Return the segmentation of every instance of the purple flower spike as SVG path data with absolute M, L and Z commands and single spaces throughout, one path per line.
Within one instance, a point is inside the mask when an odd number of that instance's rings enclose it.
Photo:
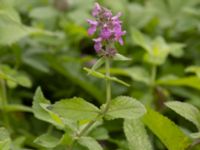
M 98 24 L 98 22 L 97 21 L 89 20 L 89 19 L 86 21 L 90 24 L 90 28 L 88 29 L 88 33 L 89 35 L 93 35 L 96 31 Z
M 100 36 L 104 39 L 109 39 L 110 38 L 112 34 L 112 30 L 110 30 L 108 26 L 105 24 L 101 31 Z
M 97 3 L 95 3 L 95 6 L 92 12 L 92 14 L 95 18 L 98 14 L 99 16 L 99 14 L 101 11 L 101 6 Z
M 97 53 L 102 49 L 102 38 L 100 37 L 96 39 L 93 39 L 93 40 L 95 43 L 94 47 Z
M 114 44 L 115 42 L 119 42 L 121 46 L 122 45 L 124 44 L 122 37 L 122 36 L 126 34 L 126 31 L 123 31 L 122 28 L 122 23 L 119 18 L 123 14 L 119 13 L 117 15 L 113 16 L 112 12 L 106 8 L 105 8 L 101 6 L 97 3 L 95 3 L 94 10 L 93 8 L 92 14 L 95 18 L 95 21 L 92 20 L 88 20 L 89 25 L 90 23 L 90 28 L 88 29 L 88 33 L 89 35 L 93 35 L 96 31 L 97 33 L 97 39 L 96 37 L 93 41 L 95 42 L 94 47 L 97 53 L 102 55 L 106 57 L 113 57 L 116 53 L 117 51 Z
M 119 17 L 123 16 L 122 15 L 122 13 L 120 11 L 117 15 L 112 17 L 112 20 L 115 21 L 119 21 Z

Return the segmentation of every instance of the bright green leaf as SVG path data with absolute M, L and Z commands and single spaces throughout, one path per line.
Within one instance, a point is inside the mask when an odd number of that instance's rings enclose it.
M 90 150 L 103 150 L 103 149 L 98 142 L 94 139 L 90 137 L 82 137 L 78 139 L 78 143 L 81 144 L 81 145 L 86 147 Z
M 84 68 L 85 72 L 86 71 L 93 76 L 98 78 L 107 79 L 114 81 L 121 84 L 125 86 L 131 86 L 129 84 L 121 80 L 116 77 L 108 77 L 105 75 L 101 73 L 96 71 L 92 71 L 92 70 L 88 68 Z
M 57 146 L 60 142 L 60 139 L 55 137 L 56 136 L 53 136 L 48 134 L 44 134 L 40 136 L 34 140 L 34 144 L 35 143 L 44 147 L 49 148 L 53 148 Z
M 159 84 L 163 85 L 178 86 L 186 86 L 194 88 L 200 90 L 200 78 L 195 76 L 190 76 L 188 77 L 170 79 L 172 78 L 159 79 L 157 82 Z
M 187 70 L 185 70 L 186 72 L 195 73 L 200 79 L 200 67 L 198 66 L 191 66 L 185 69 Z
M 136 119 L 142 116 L 146 113 L 146 110 L 144 106 L 138 101 L 130 97 L 124 96 L 120 96 L 116 98 L 112 100 L 111 101 L 109 107 L 109 108 L 106 114 L 106 118 L 111 119 L 121 118 L 130 119 Z
M 198 133 L 192 133 L 191 132 L 190 137 L 194 139 L 199 139 L 200 137 L 200 132 L 196 132 Z
M 169 102 L 165 103 L 165 105 L 183 117 L 195 124 L 198 129 L 200 130 L 200 112 L 197 108 L 192 105 L 188 103 L 181 102 L 175 101 L 171 101 L 173 102 Z
M 153 150 L 153 148 L 151 144 L 148 136 L 143 123 L 138 119 L 134 119 L 130 120 L 126 119 L 124 122 L 124 131 L 129 144 L 129 149 L 132 150 Z
M 32 112 L 32 109 L 29 107 L 23 105 L 15 104 L 10 104 L 5 106 L 4 105 L 4 110 L 8 112 L 22 111 L 23 112 Z M 0 109 L 2 109 L 2 106 L 0 106 Z
M 144 115 L 143 120 L 144 124 L 156 135 L 167 148 L 169 150 L 185 150 L 191 143 L 190 139 L 184 134 L 182 130 L 181 130 L 170 120 L 166 117 L 155 111 L 151 109 L 148 109 L 147 113 Z
M 3 150 L 10 150 L 11 148 L 11 140 L 8 132 L 5 128 L 1 127 L 0 130 L 0 149 Z
M 100 111 L 99 110 L 97 107 L 81 98 L 73 98 L 71 99 L 67 99 L 61 100 L 52 105 L 49 109 L 56 113 L 60 116 L 64 118 L 69 119 L 74 121 L 85 120 L 91 120 L 97 117 Z
M 43 107 L 45 106 L 49 106 L 50 104 L 49 100 L 48 100 L 44 97 L 42 92 L 40 88 L 39 87 L 36 91 L 35 95 L 34 96 L 33 107 L 32 105 L 33 109 L 33 112 L 35 117 L 41 120 L 46 121 L 53 124 L 54 125 L 60 128 L 64 128 L 64 125 L 61 120 L 58 115 L 52 112 L 50 114 L 50 111 Z
M 131 59 L 127 57 L 122 55 L 122 54 L 117 53 L 117 55 L 116 53 L 113 59 L 115 60 L 122 61 L 130 61 Z

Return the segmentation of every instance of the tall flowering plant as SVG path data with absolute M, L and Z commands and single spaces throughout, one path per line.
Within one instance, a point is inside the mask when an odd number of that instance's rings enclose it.
M 99 108 L 80 97 L 76 97 L 69 99 L 61 100 L 52 105 L 44 96 L 40 88 L 36 92 L 34 99 L 33 106 L 33 111 L 35 116 L 40 119 L 49 122 L 54 125 L 57 129 L 65 131 L 64 133 L 58 141 L 57 143 L 52 143 L 46 144 L 47 142 L 43 140 L 49 139 L 49 134 L 42 135 L 35 140 L 38 143 L 44 146 L 52 148 L 64 143 L 68 150 L 76 150 L 81 145 L 86 147 L 90 150 L 103 150 L 102 145 L 98 143 L 97 139 L 96 139 L 90 135 L 90 132 L 98 129 L 99 125 L 103 125 L 103 119 L 110 120 L 119 118 L 126 119 L 133 119 L 140 118 L 146 111 L 145 107 L 138 101 L 130 97 L 126 96 L 119 96 L 113 99 L 112 100 L 111 85 L 112 81 L 129 87 L 129 84 L 121 80 L 116 77 L 111 76 L 110 71 L 111 61 L 114 60 L 127 61 L 129 59 L 122 55 L 120 55 L 115 47 L 115 43 L 117 42 L 123 45 L 123 41 L 122 36 L 126 34 L 126 32 L 122 30 L 122 23 L 119 19 L 121 13 L 116 14 L 118 15 L 113 16 L 112 12 L 96 3 L 92 13 L 94 20 L 87 20 L 90 26 L 88 30 L 88 35 L 96 35 L 96 38 L 93 39 L 94 43 L 94 48 L 100 57 L 98 61 L 91 68 L 83 68 L 89 74 L 95 77 L 103 79 L 106 81 L 106 97 L 105 103 L 100 106 Z M 97 71 L 105 63 L 105 74 Z M 102 94 L 102 100 L 104 97 Z

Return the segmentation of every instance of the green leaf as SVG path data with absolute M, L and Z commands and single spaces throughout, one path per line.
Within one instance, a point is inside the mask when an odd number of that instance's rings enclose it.
M 185 69 L 187 70 L 184 71 L 191 73 L 195 73 L 200 79 L 200 67 L 198 66 L 191 66 Z
M 146 50 L 146 51 L 150 53 L 151 51 L 150 40 L 138 30 L 136 29 L 132 29 L 132 33 L 131 31 L 132 35 L 132 38 L 135 44 L 139 45 L 140 46 Z
M 34 116 L 39 119 L 50 123 L 58 127 L 59 128 L 64 128 L 64 125 L 61 119 L 58 115 L 52 112 L 46 108 L 46 107 L 50 105 L 49 99 L 48 101 L 45 97 L 44 97 L 42 92 L 40 88 L 39 87 L 36 91 L 35 95 L 34 96 L 33 107 L 32 105 Z
M 153 148 L 151 144 L 143 123 L 138 119 L 134 119 L 130 120 L 126 119 L 124 122 L 124 131 L 129 144 L 129 149 L 132 150 L 153 150 Z
M 81 144 L 81 145 L 86 147 L 90 150 L 103 150 L 103 149 L 98 142 L 94 139 L 90 137 L 82 137 L 78 139 L 78 143 Z
M 100 128 L 96 128 L 89 133 L 90 136 L 98 140 L 104 140 L 109 139 L 109 135 L 107 129 L 103 127 L 98 127 Z
M 55 136 L 55 134 L 51 134 L 47 133 L 43 134 L 35 139 L 34 142 L 35 143 L 44 147 L 49 148 L 47 149 L 54 148 L 60 145 L 65 145 L 66 147 L 66 145 L 70 146 L 71 145 L 73 141 L 72 137 L 68 132 L 67 130 L 64 135 L 63 133 L 63 135 L 59 137 Z
M 31 11 L 29 15 L 30 15 L 30 17 L 38 19 L 48 19 L 56 17 L 58 14 L 58 12 L 54 9 L 52 8 L 54 7 L 45 6 L 43 7 L 39 7 L 35 8 Z
M 148 71 L 143 68 L 139 66 L 133 66 L 135 67 L 127 68 L 122 68 L 124 69 L 116 68 L 110 68 L 110 71 L 112 75 L 120 75 L 124 76 L 129 77 L 134 81 L 142 82 L 148 85 L 150 82 L 150 76 L 148 72 Z M 100 73 L 101 72 L 105 73 L 105 69 L 100 69 Z
M 10 112 L 20 111 L 25 112 L 32 112 L 32 109 L 29 107 L 23 105 L 15 104 L 8 104 L 10 105 L 6 105 L 4 108 L 5 111 Z M 0 109 L 2 109 L 2 106 L 0 106 Z
M 157 84 L 163 85 L 178 86 L 186 86 L 194 88 L 198 90 L 200 90 L 200 78 L 195 76 L 190 76 L 188 77 L 178 78 L 170 79 L 172 78 L 159 79 L 157 82 Z
M 151 42 L 150 47 L 151 45 L 151 51 L 147 51 L 149 52 L 144 55 L 145 62 L 146 60 L 147 62 L 155 65 L 159 65 L 163 64 L 166 60 L 167 56 L 169 55 L 170 49 L 170 48 L 162 37 L 158 37 L 152 41 Z
M 10 150 L 11 148 L 11 140 L 8 132 L 5 128 L 1 127 L 0 130 L 0 149 L 3 150 Z
M 97 117 L 100 112 L 98 108 L 92 104 L 88 102 L 81 98 L 74 98 L 70 99 L 67 99 L 61 100 L 52 105 L 49 109 L 56 113 L 60 116 L 64 118 L 69 119 L 74 121 L 85 120 L 92 120 Z
M 5 79 L 3 80 L 7 80 L 7 83 L 9 87 L 14 88 L 19 84 L 20 85 L 28 88 L 32 86 L 32 83 L 30 79 L 27 75 L 22 73 L 19 71 L 13 69 L 6 65 L 1 65 L 0 68 L 0 78 Z
M 122 54 L 117 53 L 117 55 L 116 53 L 113 59 L 119 61 L 130 61 L 131 59 L 127 57 L 122 55 Z
M 194 139 L 199 139 L 200 137 L 200 132 L 196 132 L 198 133 L 192 133 L 191 132 L 190 137 Z
M 18 41 L 27 36 L 32 35 L 37 35 L 35 34 L 43 35 L 54 36 L 58 36 L 57 34 L 43 30 L 31 27 L 24 25 L 20 22 L 19 14 L 15 11 L 12 15 L 7 15 L 10 14 L 9 9 L 6 9 L 2 12 L 1 10 L 0 15 L 0 34 L 1 32 L 0 41 L 0 45 L 10 45 Z
M 174 43 L 170 44 L 170 54 L 175 57 L 179 57 L 178 58 L 182 56 L 183 56 L 184 52 L 183 48 L 184 48 L 185 45 L 183 44 L 177 43 Z
M 143 68 L 138 66 L 135 66 L 135 67 L 124 69 L 125 71 L 128 75 L 129 76 L 135 81 L 144 82 L 142 83 L 149 84 L 150 82 L 150 76 L 148 72 Z
M 197 108 L 192 105 L 188 103 L 181 102 L 175 101 L 171 101 L 173 102 L 169 102 L 165 103 L 165 105 L 183 117 L 195 124 L 198 129 L 200 130 L 200 112 Z
M 92 72 L 88 72 L 88 76 L 90 74 L 97 69 L 103 65 L 104 62 L 105 64 L 105 60 L 102 56 L 102 58 L 98 59 L 94 65 L 92 66 L 91 71 Z
M 105 75 L 101 73 L 96 71 L 92 71 L 91 69 L 84 67 L 85 72 L 86 71 L 93 76 L 98 78 L 107 79 L 114 81 L 121 84 L 125 86 L 129 86 L 127 87 L 131 86 L 127 83 L 115 77 L 108 77 Z
M 57 146 L 58 144 L 59 146 L 60 140 L 60 139 L 52 135 L 48 134 L 44 134 L 40 136 L 34 140 L 34 144 L 35 143 L 44 147 L 49 148 L 53 148 Z
M 190 139 L 174 124 L 176 123 L 174 123 L 166 117 L 155 111 L 149 108 L 146 114 L 144 115 L 143 120 L 144 124 L 156 135 L 167 148 L 169 150 L 185 150 L 191 143 Z
M 109 108 L 106 114 L 106 118 L 109 119 L 123 118 L 128 119 L 136 119 L 142 116 L 146 113 L 146 110 L 144 106 L 138 101 L 130 97 L 124 96 L 120 96 L 114 99 L 110 102 Z

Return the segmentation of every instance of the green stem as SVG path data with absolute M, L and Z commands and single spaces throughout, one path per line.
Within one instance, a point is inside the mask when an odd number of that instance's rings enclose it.
M 7 104 L 7 99 L 6 92 L 5 81 L 2 79 L 0 79 L 0 83 L 1 89 L 0 87 L 1 91 L 1 93 L 0 91 L 1 95 L 2 104 L 3 110 Z
M 5 80 L 1 79 L 0 80 L 0 95 L 1 93 L 0 98 L 1 102 L 0 102 L 2 106 L 2 112 L 4 120 L 5 126 L 8 128 L 10 128 L 8 116 L 6 112 L 7 101 L 6 86 Z
M 85 126 L 76 136 L 78 138 L 79 138 L 85 134 L 96 122 L 100 117 L 104 117 L 104 116 L 108 110 L 110 105 L 111 97 L 111 81 L 109 80 L 110 74 L 110 59 L 108 58 L 106 58 L 106 66 L 105 64 L 106 72 L 106 78 L 107 76 L 106 81 L 106 99 L 105 108 L 102 114 L 100 114 L 94 119 Z M 75 139 L 69 149 L 72 150 L 73 148 L 73 146 L 76 141 Z
M 110 62 L 109 58 L 106 58 L 106 78 L 107 76 L 106 83 L 106 104 L 105 109 L 103 113 L 105 114 L 108 110 L 110 105 L 111 97 L 111 81 L 109 80 L 110 74 Z
M 153 89 L 155 86 L 156 77 L 157 71 L 157 66 L 155 65 L 152 66 L 151 80 L 151 85 Z

